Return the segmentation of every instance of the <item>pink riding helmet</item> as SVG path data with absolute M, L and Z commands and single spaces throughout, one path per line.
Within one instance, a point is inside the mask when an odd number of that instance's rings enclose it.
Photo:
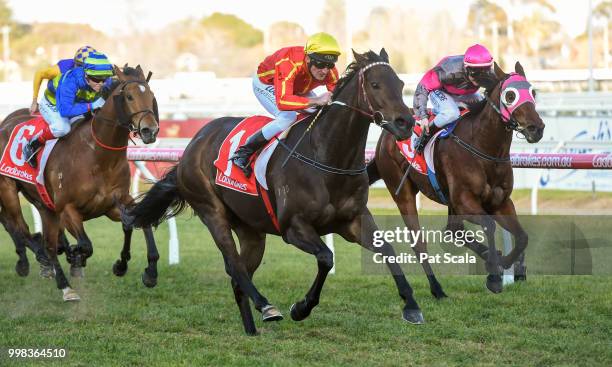
M 475 44 L 467 49 L 464 55 L 464 65 L 467 67 L 490 67 L 493 63 L 493 58 L 488 50 L 483 46 L 479 44 Z

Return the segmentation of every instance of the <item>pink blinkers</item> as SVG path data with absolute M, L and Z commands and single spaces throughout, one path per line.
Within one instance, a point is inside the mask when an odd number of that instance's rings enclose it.
M 502 118 L 504 122 L 510 122 L 512 114 L 516 109 L 525 103 L 532 103 L 535 107 L 534 91 L 533 87 L 526 79 L 526 78 L 516 73 L 512 73 L 503 83 L 501 87 L 500 98 L 500 109 Z

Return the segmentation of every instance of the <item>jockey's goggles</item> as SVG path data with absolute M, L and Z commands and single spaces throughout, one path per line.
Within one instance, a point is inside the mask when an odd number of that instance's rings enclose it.
M 335 65 L 334 63 L 329 62 L 325 62 L 316 60 L 312 60 L 311 63 L 314 66 L 318 69 L 333 69 Z
M 93 82 L 98 84 L 103 83 L 105 82 L 107 78 L 105 77 L 98 77 L 86 75 L 87 79 Z
M 478 68 L 472 67 L 468 67 L 466 71 L 467 71 L 468 75 L 472 77 L 476 77 L 486 75 L 490 72 L 491 68 L 492 67 L 484 67 Z

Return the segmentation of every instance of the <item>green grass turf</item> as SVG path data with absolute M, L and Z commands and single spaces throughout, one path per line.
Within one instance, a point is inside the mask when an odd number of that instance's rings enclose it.
M 172 267 L 167 264 L 167 226 L 163 225 L 155 232 L 161 255 L 158 286 L 150 290 L 143 286 L 139 278 L 147 262 L 142 231 L 135 232 L 130 267 L 124 278 L 115 278 L 110 269 L 120 252 L 122 233 L 120 225 L 103 219 L 87 222 L 86 228 L 94 243 L 94 255 L 88 262 L 84 279 L 71 281 L 83 299 L 80 303 L 65 304 L 54 282 L 38 278 L 37 267 L 30 252 L 31 272 L 27 278 L 19 278 L 14 271 L 16 256 L 8 235 L 0 230 L 0 347 L 2 351 L 0 365 L 40 365 L 40 360 L 7 359 L 7 347 L 59 347 L 68 349 L 68 358 L 61 360 L 45 360 L 45 365 L 78 366 L 239 365 L 252 366 L 371 365 L 422 366 L 454 365 L 587 366 L 612 366 L 612 277 L 594 276 L 530 276 L 527 282 L 507 287 L 502 294 L 494 295 L 484 289 L 485 276 L 438 276 L 449 298 L 440 302 L 432 299 L 424 274 L 410 275 L 410 280 L 427 323 L 418 327 L 401 321 L 401 302 L 390 276 L 362 275 L 359 246 L 346 243 L 336 236 L 337 274 L 329 277 L 323 291 L 320 304 L 304 322 L 293 322 L 289 317 L 289 305 L 303 297 L 315 277 L 316 259 L 270 235 L 264 260 L 254 279 L 260 291 L 285 314 L 285 321 L 263 324 L 255 310 L 260 337 L 245 336 L 221 257 L 208 232 L 197 219 L 187 214 L 179 218 L 181 263 Z

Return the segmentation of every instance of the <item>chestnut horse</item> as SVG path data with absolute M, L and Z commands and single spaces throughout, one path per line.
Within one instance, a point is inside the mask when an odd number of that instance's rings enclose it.
M 53 267 L 58 288 L 62 290 L 64 301 L 76 301 L 81 298 L 70 285 L 57 258 L 58 242 L 62 243 L 71 264 L 77 270 L 86 264 L 86 259 L 93 254 L 92 244 L 83 227 L 83 221 L 104 215 L 115 221 L 120 221 L 120 205 L 130 204 L 134 199 L 129 195 L 130 173 L 126 152 L 130 131 L 137 132 L 145 143 L 154 143 L 159 127 L 156 102 L 141 67 L 132 68 L 125 66 L 123 71 L 114 67 L 116 76 L 105 104 L 92 118 L 76 124 L 69 135 L 61 139 L 52 151 L 45 169 L 46 188 L 55 205 L 55 211 L 44 205 L 34 185 L 0 175 L 0 204 L 3 223 L 13 239 L 18 250 L 26 245 L 35 248 L 37 241 L 30 234 L 22 214 L 18 196 L 19 191 L 40 211 L 43 225 L 43 239 L 49 260 Z M 149 266 L 143 275 L 143 282 L 148 286 L 155 286 L 157 276 L 156 263 L 159 257 L 150 228 L 145 228 Z M 16 111 L 6 118 L 0 131 L 0 150 L 5 147 L 14 126 L 31 118 L 27 113 Z M 132 229 L 124 226 L 124 243 L 120 258 L 113 267 L 114 273 L 119 276 L 125 274 L 130 256 L 130 248 Z M 67 229 L 77 240 L 77 246 L 69 247 L 62 229 Z
M 508 268 L 523 254 L 529 238 L 518 221 L 514 205 L 510 197 L 513 187 L 513 172 L 509 157 L 513 131 L 521 132 L 530 143 L 537 143 L 542 137 L 545 125 L 535 109 L 535 92 L 525 77 L 522 66 L 517 62 L 515 66 L 516 73 L 506 74 L 495 63 L 495 73 L 498 81 L 494 87 L 486 92 L 486 97 L 479 110 L 475 110 L 462 117 L 450 137 L 437 141 L 434 150 L 434 163 L 436 175 L 443 196 L 441 197 L 432 186 L 427 176 L 411 170 L 403 187 L 398 187 L 407 168 L 410 164 L 398 149 L 393 136 L 383 132 L 378 141 L 374 159 L 369 163 L 368 170 L 370 184 L 382 178 L 396 203 L 408 228 L 416 231 L 420 229 L 415 197 L 419 191 L 432 200 L 447 205 L 449 217 L 448 230 L 459 231 L 464 229 L 463 221 L 467 220 L 483 227 L 489 247 L 474 241 L 465 244 L 486 261 L 488 289 L 495 293 L 502 292 L 502 268 Z M 509 255 L 501 257 L 495 247 L 494 236 L 496 222 L 514 236 L 515 246 Z M 422 265 L 429 281 L 432 294 L 437 298 L 446 297 L 428 262 L 424 261 Z M 417 255 L 427 252 L 426 243 L 421 241 L 413 248 Z M 520 268 L 516 278 L 524 278 L 524 268 Z
M 185 150 L 181 161 L 156 183 L 138 204 L 126 213 L 125 222 L 139 227 L 157 224 L 169 215 L 176 215 L 188 203 L 208 228 L 224 259 L 226 272 L 231 277 L 235 298 L 238 305 L 246 334 L 253 335 L 257 333 L 249 302 L 249 297 L 262 314 L 263 321 L 281 320 L 283 315 L 255 287 L 252 278 L 261 261 L 264 252 L 266 234 L 280 235 L 288 243 L 316 257 L 319 271 L 305 298 L 291 306 L 291 318 L 297 321 L 304 320 L 319 302 L 320 294 L 328 273 L 333 265 L 333 254 L 319 236 L 330 233 L 338 233 L 350 242 L 356 242 L 365 248 L 391 256 L 395 253 L 389 243 L 376 248 L 373 244 L 373 234 L 378 228 L 366 206 L 369 186 L 364 164 L 364 152 L 370 123 L 374 122 L 399 139 L 408 138 L 414 123 L 408 108 L 402 101 L 403 84 L 389 64 L 384 48 L 379 55 L 371 51 L 361 54 L 354 53 L 355 61 L 350 65 L 333 92 L 331 105 L 324 107 L 317 116 L 312 129 L 307 129 L 314 116 L 294 126 L 286 139 L 272 155 L 267 168 L 267 180 L 272 207 L 278 218 L 279 231 L 273 224 L 260 198 L 243 194 L 214 184 L 217 168 L 213 165 L 221 144 L 231 131 L 243 118 L 226 117 L 213 120 L 199 131 Z M 404 301 L 403 318 L 412 323 L 423 323 L 423 316 L 413 296 L 413 291 L 398 264 L 388 264 L 401 297 Z M 237 249 L 231 231 L 236 232 L 240 245 L 240 254 Z M 306 136 L 303 144 L 298 145 L 301 136 Z M 290 155 L 291 146 L 296 147 L 295 153 Z M 168 207 L 173 207 L 171 213 L 167 214 Z M 292 158 L 283 164 L 288 155 Z

